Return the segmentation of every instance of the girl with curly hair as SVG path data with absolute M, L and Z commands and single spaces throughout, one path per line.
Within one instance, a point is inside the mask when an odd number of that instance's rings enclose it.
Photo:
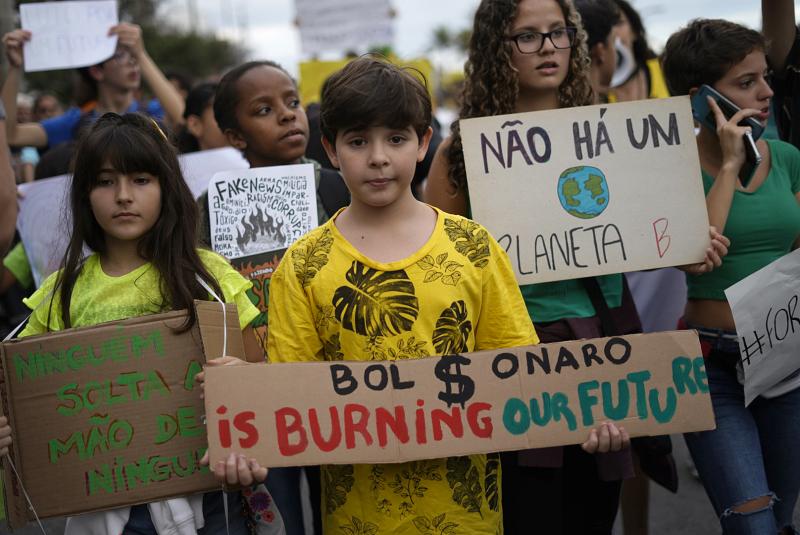
M 587 36 L 572 0 L 483 0 L 476 11 L 466 66 L 460 119 L 556 109 L 593 104 L 596 99 L 590 84 Z M 611 533 L 618 505 L 621 479 L 633 475 L 628 436 L 624 429 L 605 422 L 584 445 L 513 452 L 503 455 L 503 502 L 505 530 L 509 533 L 530 532 L 532 517 L 537 519 L 536 528 L 543 533 Z M 543 343 L 639 332 L 642 327 L 622 274 L 521 286 L 530 316 Z M 434 159 L 424 192 L 425 201 L 444 210 L 461 215 L 469 214 L 469 200 L 459 124 L 455 122 L 451 129 L 451 137 L 441 144 Z M 714 247 L 705 262 L 695 267 L 695 271 L 707 271 L 720 262 L 717 251 L 724 255 L 724 247 Z

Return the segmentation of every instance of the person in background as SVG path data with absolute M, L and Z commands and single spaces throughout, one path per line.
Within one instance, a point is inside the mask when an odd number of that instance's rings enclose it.
M 14 173 L 11 164 L 11 159 L 6 137 L 5 128 L 6 114 L 2 102 L 0 102 L 0 252 L 4 257 L 14 238 L 18 207 L 17 204 L 16 187 Z
M 614 0 L 620 10 L 620 18 L 615 29 L 616 34 L 619 38 L 619 45 L 624 47 L 634 62 L 633 70 L 627 79 L 616 81 L 608 95 L 609 102 L 641 100 L 649 98 L 665 98 L 669 95 L 657 55 L 653 52 L 648 43 L 645 29 L 639 14 L 627 0 Z
M 800 490 L 800 458 L 794 445 L 800 443 L 800 371 L 795 371 L 745 406 L 741 355 L 733 314 L 724 290 L 795 249 L 800 237 L 800 151 L 783 141 L 759 139 L 756 146 L 763 158 L 752 177 L 742 175 L 746 159 L 744 136 L 750 127 L 739 125 L 748 116 L 765 126 L 770 114 L 771 90 L 766 56 L 767 44 L 762 34 L 741 25 L 718 19 L 696 19 L 669 37 L 662 57 L 665 77 L 672 95 L 693 95 L 704 83 L 712 87 L 741 109 L 728 120 L 711 96 L 707 100 L 715 119 L 715 129 L 702 125 L 696 139 L 710 223 L 724 231 L 731 241 L 730 251 L 718 269 L 702 276 L 687 275 L 688 297 L 683 323 L 685 328 L 696 330 L 701 342 L 709 391 L 715 416 L 716 430 L 684 434 L 689 451 L 725 534 L 794 534 L 793 513 Z
M 774 91 L 773 108 L 780 138 L 800 148 L 800 27 L 796 26 L 795 11 L 795 4 L 793 0 L 761 0 L 762 11 L 763 33 L 769 44 L 767 58 L 774 73 L 772 85 Z
M 50 93 L 46 92 L 41 92 L 35 98 L 32 111 L 33 113 L 32 120 L 38 122 L 63 114 L 63 108 L 57 97 Z
M 174 87 L 164 76 L 145 49 L 140 26 L 123 23 L 109 28 L 109 34 L 118 36 L 118 45 L 112 57 L 99 64 L 78 71 L 96 90 L 96 100 L 83 108 L 71 107 L 64 114 L 38 122 L 17 123 L 16 97 L 22 71 L 24 43 L 30 39 L 31 33 L 23 29 L 14 30 L 3 36 L 9 68 L 7 77 L 2 88 L 2 99 L 7 111 L 6 135 L 11 146 L 53 147 L 63 142 L 76 139 L 83 128 L 89 125 L 101 115 L 109 111 L 120 113 L 142 111 L 161 121 L 166 113 L 175 124 L 183 124 L 184 101 Z M 158 100 L 157 105 L 144 106 L 134 99 L 143 77 Z
M 185 123 L 179 131 L 177 140 L 179 153 L 187 153 L 208 150 L 229 146 L 227 139 L 220 129 L 214 116 L 213 102 L 217 87 L 216 83 L 207 82 L 199 84 L 190 90 L 186 99 L 186 104 L 183 115 Z
M 597 99 L 602 100 L 610 89 L 611 81 L 617 66 L 616 37 L 615 29 L 620 19 L 620 12 L 613 0 L 574 0 L 576 9 L 580 15 L 584 28 L 588 37 L 587 42 L 590 60 L 590 67 L 589 76 L 591 85 Z

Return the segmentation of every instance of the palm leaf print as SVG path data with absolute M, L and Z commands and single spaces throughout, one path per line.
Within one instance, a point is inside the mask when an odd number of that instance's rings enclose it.
M 323 353 L 326 361 L 339 361 L 344 360 L 344 356 L 342 350 L 341 351 L 340 335 L 337 333 L 327 340 L 323 340 Z
M 489 508 L 493 511 L 499 511 L 499 500 L 498 477 L 500 463 L 499 454 L 487 454 L 487 463 L 485 469 L 484 486 L 485 490 L 485 494 Z
M 411 330 L 419 311 L 419 307 L 413 283 L 403 270 L 393 271 L 381 271 L 370 268 L 355 260 L 346 274 L 346 280 L 350 285 L 341 286 L 335 291 L 332 302 L 336 317 L 344 328 L 365 336 L 379 336 L 395 335 Z
M 317 234 L 313 234 L 298 242 L 295 246 L 291 253 L 292 260 L 296 277 L 304 288 L 308 285 L 320 269 L 327 264 L 329 255 L 333 242 L 333 238 L 330 229 L 326 229 Z
M 454 501 L 469 512 L 482 514 L 480 510 L 483 496 L 483 491 L 480 484 L 478 471 L 471 461 L 469 457 L 449 457 L 446 464 L 447 470 L 446 478 L 452 491 L 452 497 Z
M 347 500 L 347 495 L 351 490 L 354 484 L 353 469 L 353 465 L 328 465 L 322 471 L 323 480 L 322 482 L 326 511 L 329 514 L 333 513 L 336 509 L 344 505 Z
M 418 532 L 424 535 L 455 535 L 459 526 L 458 523 L 446 521 L 446 513 L 441 514 L 431 518 L 426 516 L 419 516 L 413 519 L 412 521 Z
M 487 265 L 490 254 L 488 233 L 476 223 L 470 220 L 466 219 L 457 220 L 445 218 L 444 225 L 445 231 L 459 253 L 465 256 L 478 268 L 482 268 Z
M 448 253 L 446 252 L 439 255 L 435 258 L 429 254 L 419 260 L 416 264 L 421 270 L 426 271 L 424 279 L 424 283 L 430 283 L 438 280 L 447 285 L 456 286 L 463 274 L 458 270 L 464 266 L 456 261 L 447 261 Z
M 340 533 L 348 535 L 376 535 L 378 532 L 378 526 L 375 524 L 361 519 L 357 517 L 353 516 L 350 523 L 345 525 L 340 526 Z
M 436 352 L 441 355 L 445 355 L 464 352 L 468 350 L 468 341 L 472 328 L 472 323 L 468 320 L 468 316 L 465 302 L 461 300 L 452 303 L 447 309 L 442 312 L 437 321 L 433 336 L 433 342 Z

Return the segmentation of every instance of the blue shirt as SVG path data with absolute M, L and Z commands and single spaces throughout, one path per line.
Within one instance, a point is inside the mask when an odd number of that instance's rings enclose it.
M 52 147 L 66 141 L 76 138 L 78 134 L 77 130 L 82 121 L 87 121 L 91 123 L 98 119 L 99 115 L 95 109 L 83 113 L 80 108 L 72 107 L 61 115 L 45 120 L 40 123 L 44 129 L 47 135 L 47 142 L 48 146 Z M 126 111 L 126 113 L 131 113 L 139 111 L 151 116 L 160 122 L 164 117 L 164 111 L 160 104 L 157 100 L 153 99 L 143 106 L 137 101 L 133 101 Z

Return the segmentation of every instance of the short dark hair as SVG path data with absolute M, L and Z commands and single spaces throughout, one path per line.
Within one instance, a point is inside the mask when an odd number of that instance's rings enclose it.
M 575 0 L 574 4 L 580 15 L 583 26 L 588 36 L 587 44 L 590 49 L 596 44 L 601 43 L 606 41 L 613 28 L 620 21 L 620 11 L 616 4 L 611 0 Z
M 739 24 L 720 19 L 694 19 L 685 27 L 672 34 L 668 40 L 663 53 L 663 70 L 668 88 L 672 95 L 687 95 L 692 88 L 707 84 L 711 85 L 721 79 L 729 69 L 741 61 L 754 50 L 766 51 L 766 40 L 760 33 Z
M 358 129 L 373 126 L 384 126 L 392 128 L 404 128 L 411 126 L 421 140 L 431 123 L 431 101 L 423 74 L 406 67 L 399 67 L 383 60 L 368 56 L 363 56 L 356 59 L 329 77 L 322 86 L 320 112 L 320 129 L 326 140 L 335 145 L 335 139 L 338 132 L 347 129 Z
M 239 103 L 239 93 L 237 87 L 237 83 L 240 78 L 250 70 L 257 67 L 270 67 L 280 70 L 288 76 L 296 86 L 296 82 L 292 76 L 278 63 L 268 60 L 262 60 L 258 61 L 252 61 L 244 63 L 232 69 L 225 74 L 219 82 L 214 99 L 214 115 L 220 129 L 224 133 L 227 129 L 238 130 L 239 126 L 236 116 L 236 109 Z

